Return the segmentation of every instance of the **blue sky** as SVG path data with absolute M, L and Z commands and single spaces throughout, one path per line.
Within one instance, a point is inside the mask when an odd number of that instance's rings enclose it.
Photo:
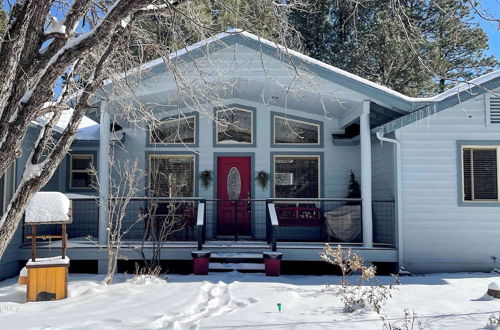
M 487 54 L 492 54 L 496 56 L 496 58 L 500 60 L 500 33 L 498 24 L 492 22 L 488 22 L 480 19 L 480 24 L 483 29 L 489 37 L 489 44 L 490 48 Z M 483 0 L 482 3 L 483 7 L 489 11 L 493 15 L 498 18 L 500 18 L 500 0 Z

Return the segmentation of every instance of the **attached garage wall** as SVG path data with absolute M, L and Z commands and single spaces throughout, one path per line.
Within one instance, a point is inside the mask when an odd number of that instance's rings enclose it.
M 495 267 L 500 267 L 500 203 L 494 203 L 487 206 L 463 206 L 459 204 L 461 172 L 457 159 L 459 155 L 457 144 L 458 140 L 497 141 L 500 145 L 500 125 L 486 125 L 485 95 L 483 94 L 442 111 L 434 115 L 399 129 L 396 133 L 402 145 L 403 226 L 404 266 L 413 272 L 468 271 L 488 271 Z

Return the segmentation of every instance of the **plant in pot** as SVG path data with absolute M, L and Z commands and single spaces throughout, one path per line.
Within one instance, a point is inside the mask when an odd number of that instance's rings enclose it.
M 255 179 L 257 182 L 262 188 L 264 190 L 266 189 L 269 179 L 269 174 L 262 170 L 258 172 Z
M 203 170 L 200 174 L 200 179 L 202 184 L 205 189 L 208 188 L 208 187 L 212 181 L 212 176 L 211 171 L 207 170 Z
M 348 190 L 347 198 L 361 198 L 361 188 L 359 183 L 357 180 L 356 176 L 352 170 L 350 172 L 350 176 Z

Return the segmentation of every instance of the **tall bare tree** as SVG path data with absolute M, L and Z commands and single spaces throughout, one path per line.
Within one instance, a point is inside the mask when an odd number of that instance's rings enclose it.
M 145 49 L 163 58 L 172 74 L 176 74 L 175 63 L 167 63 L 170 53 L 190 43 L 193 30 L 199 38 L 218 33 L 217 25 L 207 18 L 207 10 L 200 11 L 196 1 L 177 0 L 17 0 L 8 9 L 8 23 L 0 43 L 0 176 L 4 175 L 7 169 L 21 154 L 21 144 L 32 121 L 42 116 L 46 119 L 25 167 L 22 180 L 0 222 L 0 256 L 2 255 L 19 224 L 23 212 L 33 195 L 46 184 L 70 148 L 80 123 L 86 112 L 93 105 L 92 96 L 102 87 L 104 79 L 116 77 L 119 72 L 129 72 L 144 60 Z M 300 5 L 300 0 L 281 1 L 267 0 L 250 1 L 243 9 L 224 0 L 214 0 L 209 2 L 210 13 L 230 12 L 239 18 L 237 27 L 255 32 L 258 19 L 252 15 L 252 6 L 259 12 L 266 10 L 271 13 L 267 19 L 276 21 L 279 26 L 274 35 L 275 40 L 285 45 L 292 39 L 287 19 L 289 9 Z M 53 130 L 63 111 L 67 111 L 70 99 L 73 109 L 69 122 L 61 136 L 52 144 Z M 143 108 L 130 106 L 130 102 L 128 107 L 122 107 L 120 115 L 128 119 L 154 117 L 150 114 L 136 114 Z M 147 24 L 155 24 L 167 34 L 161 43 L 143 27 Z M 207 82 L 199 77 L 201 83 L 191 85 L 187 96 L 194 95 L 193 89 L 206 90 Z M 187 79 L 175 79 L 180 85 L 179 90 L 186 91 Z

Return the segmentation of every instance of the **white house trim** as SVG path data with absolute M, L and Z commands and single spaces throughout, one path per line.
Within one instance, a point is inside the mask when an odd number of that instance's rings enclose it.
M 361 187 L 362 209 L 362 220 L 363 242 L 363 246 L 367 248 L 373 247 L 373 234 L 372 211 L 372 174 L 371 143 L 370 114 L 370 101 L 365 100 L 363 103 L 363 111 L 360 117 L 360 140 L 361 162 Z
M 107 243 L 107 224 L 108 214 L 107 203 L 109 196 L 109 157 L 110 135 L 110 115 L 107 108 L 107 102 L 102 100 L 100 107 L 101 112 L 100 119 L 100 123 L 99 158 L 98 162 L 99 164 L 98 172 L 99 182 L 99 211 L 98 240 L 101 245 Z

